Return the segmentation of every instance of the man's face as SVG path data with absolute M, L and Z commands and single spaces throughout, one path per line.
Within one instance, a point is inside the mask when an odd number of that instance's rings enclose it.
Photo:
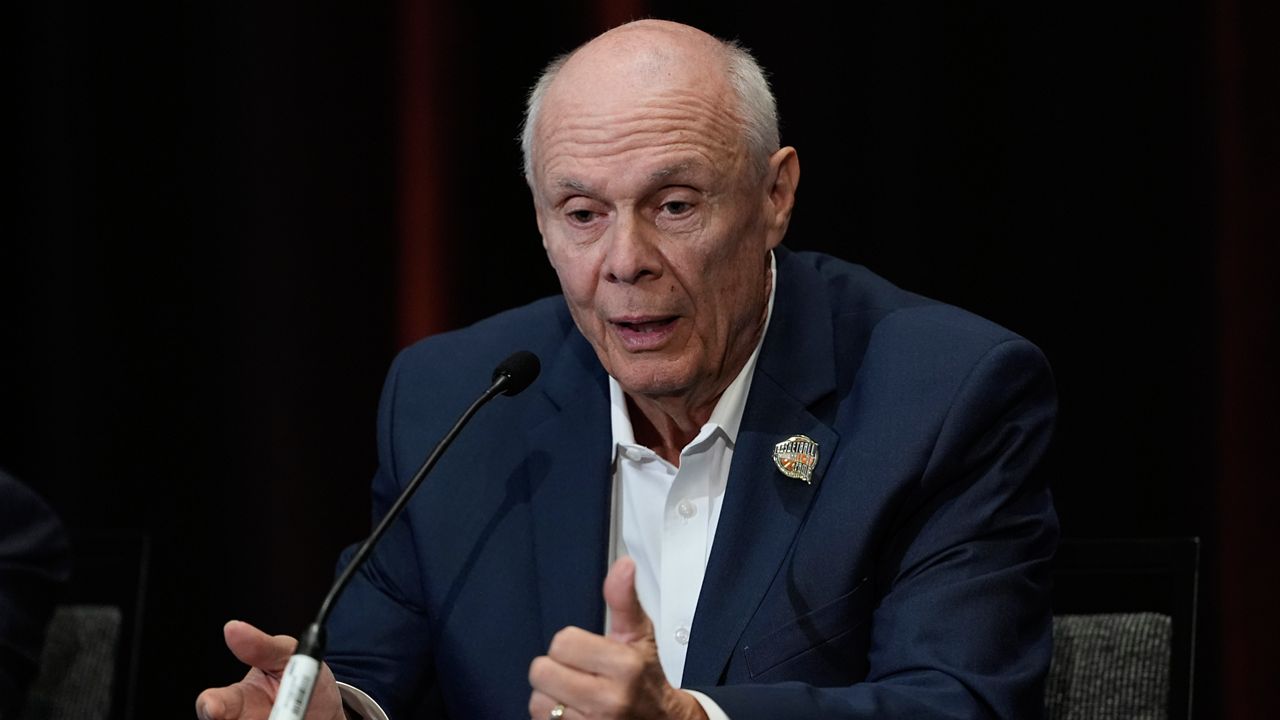
M 629 394 L 654 398 L 686 396 L 698 403 L 716 398 L 753 352 L 763 327 L 770 283 L 768 251 L 781 240 L 786 220 L 779 223 L 774 182 L 777 162 L 764 172 L 747 155 L 739 125 L 726 115 L 727 90 L 680 87 L 654 88 L 622 83 L 617 91 L 576 93 L 571 86 L 549 96 L 538 125 L 532 184 L 539 228 L 576 324 L 593 346 L 604 367 Z

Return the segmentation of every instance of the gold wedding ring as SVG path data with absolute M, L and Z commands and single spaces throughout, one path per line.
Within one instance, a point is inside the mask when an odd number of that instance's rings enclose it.
M 557 703 L 550 712 L 548 720 L 562 720 L 565 714 L 566 706 L 562 703 Z

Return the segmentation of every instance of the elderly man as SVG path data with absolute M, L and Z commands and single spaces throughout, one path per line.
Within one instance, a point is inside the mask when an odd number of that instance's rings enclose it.
M 794 205 L 800 167 L 795 149 L 779 146 L 774 104 L 761 70 L 745 51 L 686 26 L 644 20 L 607 32 L 549 67 L 530 97 L 524 137 L 526 168 L 542 240 L 565 294 L 417 344 L 396 359 L 382 398 L 374 511 L 380 515 L 501 356 L 524 347 L 543 357 L 545 372 L 529 391 L 482 414 L 446 456 L 342 599 L 330 624 L 329 667 L 348 687 L 323 674 L 309 717 L 341 718 L 340 696 L 361 712 L 452 717 L 612 718 L 1033 717 L 1040 714 L 1051 640 L 1046 567 L 1058 534 L 1048 491 L 1030 475 L 1051 433 L 1055 402 L 1048 366 L 1030 343 L 971 314 L 898 290 L 859 266 L 780 248 Z M 233 622 L 224 630 L 233 653 L 254 667 L 242 683 L 203 693 L 196 704 L 206 719 L 262 715 L 294 642 Z

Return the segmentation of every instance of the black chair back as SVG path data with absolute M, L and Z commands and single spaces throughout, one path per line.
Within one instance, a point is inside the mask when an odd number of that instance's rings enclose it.
M 22 714 L 23 720 L 43 720 L 51 718 L 130 720 L 136 716 L 136 685 L 149 557 L 149 539 L 141 533 L 120 531 L 72 531 L 74 565 L 70 586 L 51 621 L 39 671 Z
M 1123 639 L 1136 631 L 1157 642 L 1163 632 L 1169 648 L 1167 717 L 1171 720 L 1185 720 L 1191 717 L 1194 671 L 1199 556 L 1199 538 L 1173 538 L 1169 539 L 1071 539 L 1063 541 L 1055 558 L 1054 573 L 1053 610 L 1061 632 L 1079 628 L 1095 635 L 1100 632 L 1109 633 L 1116 643 L 1137 641 Z M 1071 616 L 1125 616 L 1115 620 L 1097 618 L 1088 622 L 1087 629 L 1074 618 L 1070 629 L 1062 621 Z M 1055 660 L 1060 660 L 1060 653 L 1055 649 Z

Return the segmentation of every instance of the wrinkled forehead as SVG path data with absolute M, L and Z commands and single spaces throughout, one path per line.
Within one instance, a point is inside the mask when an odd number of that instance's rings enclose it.
M 734 172 L 744 147 L 739 126 L 718 105 L 699 95 L 686 93 L 668 93 L 650 99 L 647 103 L 610 107 L 588 104 L 566 104 L 547 114 L 534 155 L 534 173 L 540 180 L 557 182 L 564 177 L 600 178 L 671 173 L 672 169 Z

